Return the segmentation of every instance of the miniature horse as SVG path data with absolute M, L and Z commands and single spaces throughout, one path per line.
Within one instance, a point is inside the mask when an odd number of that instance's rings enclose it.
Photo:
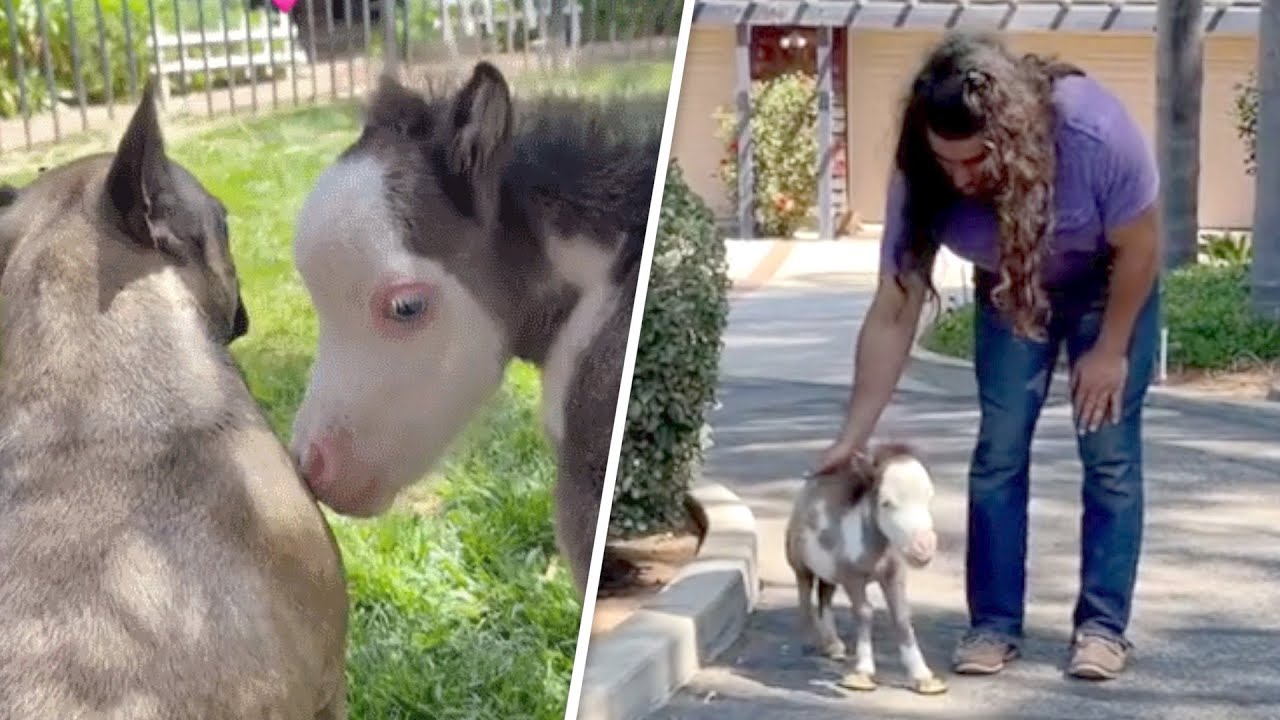
M 366 518 L 386 512 L 402 489 L 430 471 L 501 383 L 508 363 L 518 357 L 541 369 L 544 428 L 559 462 L 555 494 L 557 539 L 581 598 L 587 582 L 661 138 L 663 106 L 650 98 L 621 105 L 558 99 L 516 105 L 505 79 L 494 66 L 480 61 L 468 81 L 453 94 L 423 97 L 384 75 L 368 103 L 362 133 L 320 176 L 298 215 L 294 260 L 319 317 L 317 358 L 293 428 L 293 450 L 315 495 L 338 513 Z
M 871 456 L 856 454 L 845 470 L 807 479 L 796 500 L 786 529 L 785 554 L 797 580 L 800 609 L 805 626 L 828 657 L 839 660 L 845 658 L 845 647 L 837 634 L 831 605 L 836 587 L 843 587 L 851 602 L 857 632 L 855 672 L 845 677 L 840 684 L 855 690 L 873 690 L 877 687 L 871 636 L 873 609 L 866 596 L 867 585 L 874 580 L 881 587 L 894 623 L 901 657 L 918 693 L 929 694 L 944 692 L 947 686 L 934 675 L 921 654 L 912 625 L 905 584 L 907 567 L 924 568 L 932 559 L 937 545 L 930 506 L 934 493 L 931 476 L 921 461 L 905 445 L 889 444 L 877 448 Z M 817 591 L 816 614 L 812 597 L 815 584 Z

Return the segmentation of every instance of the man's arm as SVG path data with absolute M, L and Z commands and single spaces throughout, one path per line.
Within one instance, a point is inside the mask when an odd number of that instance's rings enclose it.
M 1136 318 L 1153 287 L 1160 270 L 1161 252 L 1159 205 L 1159 174 L 1157 161 L 1141 129 L 1116 99 L 1095 165 L 1095 192 L 1098 199 L 1105 237 L 1115 253 L 1109 289 L 1109 298 L 1096 348 L 1105 353 L 1126 355 Z
M 1072 396 L 1079 433 L 1096 431 L 1107 416 L 1115 423 L 1123 416 L 1123 394 L 1128 374 L 1128 350 L 1136 319 L 1150 294 L 1159 271 L 1160 247 L 1158 212 L 1159 182 L 1157 163 L 1140 129 L 1117 99 L 1104 115 L 1105 128 L 1092 160 L 1095 193 L 1107 242 L 1114 251 L 1108 297 L 1097 342 L 1076 365 L 1072 374 Z
M 1100 335 L 1095 346 L 1103 353 L 1126 355 L 1136 318 L 1154 286 L 1160 268 L 1161 246 L 1158 208 L 1152 203 L 1133 220 L 1108 232 L 1107 240 L 1115 251 L 1113 268 L 1109 286 L 1109 298 L 1105 308 Z

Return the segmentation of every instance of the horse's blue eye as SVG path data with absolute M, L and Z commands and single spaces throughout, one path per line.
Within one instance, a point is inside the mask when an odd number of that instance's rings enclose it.
M 425 309 L 426 303 L 425 299 L 420 297 L 413 297 L 411 298 L 399 298 L 393 301 L 392 306 L 392 312 L 395 319 L 404 320 L 412 319 L 421 313 Z

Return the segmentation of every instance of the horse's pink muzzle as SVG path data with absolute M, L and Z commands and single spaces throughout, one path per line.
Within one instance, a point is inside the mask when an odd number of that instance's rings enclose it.
M 345 515 L 362 516 L 375 512 L 374 504 L 378 496 L 379 483 L 369 465 L 361 461 L 353 450 L 350 434 L 346 431 L 332 432 L 323 433 L 303 446 L 305 450 L 300 455 L 298 459 L 302 476 L 316 498 L 336 511 Z
M 923 567 L 932 561 L 937 549 L 937 533 L 932 530 L 922 530 L 914 534 L 904 553 L 907 560 L 917 567 Z

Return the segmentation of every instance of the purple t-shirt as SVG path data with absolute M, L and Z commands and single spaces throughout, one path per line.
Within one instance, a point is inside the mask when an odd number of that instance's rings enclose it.
M 1158 197 L 1159 180 L 1156 162 L 1143 134 L 1119 99 L 1095 80 L 1086 76 L 1068 76 L 1057 81 L 1053 98 L 1057 109 L 1055 202 L 1056 208 L 1056 231 L 1043 266 L 1043 280 L 1049 287 L 1078 276 L 1108 247 L 1107 236 L 1112 229 L 1130 222 Z M 998 271 L 999 249 L 996 219 L 990 207 L 966 198 L 961 200 L 944 215 L 940 241 L 956 255 L 987 271 Z M 897 270 L 895 259 L 906 248 L 901 215 L 905 184 L 896 168 L 889 187 L 881 254 L 881 270 Z

